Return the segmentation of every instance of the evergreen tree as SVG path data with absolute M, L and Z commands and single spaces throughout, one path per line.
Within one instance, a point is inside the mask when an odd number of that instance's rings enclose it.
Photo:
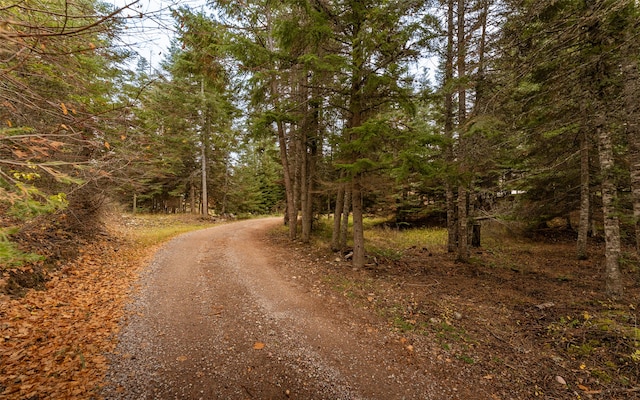
M 344 122 L 339 151 L 340 159 L 336 161 L 344 171 L 351 195 L 354 223 L 354 250 L 353 263 L 355 267 L 362 267 L 365 261 L 363 227 L 363 204 L 367 175 L 379 167 L 378 147 L 389 127 L 381 113 L 402 106 L 411 106 L 412 80 L 407 68 L 407 63 L 417 58 L 431 37 L 432 18 L 426 11 L 426 2 L 393 1 L 380 4 L 376 2 L 348 1 L 322 2 L 312 1 L 306 5 L 311 18 L 321 32 L 330 32 L 322 45 L 324 52 L 315 58 L 316 67 L 327 69 L 334 77 L 324 89 L 331 97 L 330 102 L 341 108 Z
M 606 244 L 606 269 L 607 292 L 618 296 L 621 292 L 618 262 L 620 246 L 618 186 L 622 181 L 615 164 L 617 155 L 613 149 L 623 144 L 619 139 L 622 125 L 619 111 L 625 90 L 632 82 L 624 81 L 620 68 L 625 59 L 637 59 L 637 55 L 630 58 L 621 49 L 628 49 L 628 30 L 637 31 L 637 20 L 628 16 L 638 15 L 634 1 L 605 1 L 589 3 L 571 1 L 537 2 L 538 3 L 519 2 L 511 4 L 513 8 L 502 34 L 508 46 L 503 58 L 513 75 L 509 87 L 520 108 L 512 114 L 519 118 L 511 123 L 523 129 L 526 147 L 525 167 L 528 177 L 527 198 L 540 201 L 539 215 L 567 214 L 569 210 L 581 208 L 580 240 L 585 240 L 588 209 L 587 189 L 591 181 L 588 177 L 589 143 L 597 144 L 600 168 L 602 215 Z M 584 242 L 578 246 L 578 257 L 585 257 Z
M 70 3 L 54 0 L 5 3 L 0 11 L 0 76 L 0 121 L 0 198 L 15 216 L 29 218 L 40 213 L 64 208 L 74 192 L 78 201 L 90 203 L 91 196 L 79 189 L 97 188 L 89 184 L 107 176 L 113 165 L 109 164 L 112 154 L 111 137 L 119 128 L 114 102 L 118 88 L 117 83 L 120 73 L 117 66 L 127 55 L 113 50 L 112 41 L 119 26 L 116 17 L 120 11 L 92 1 Z
M 144 133 L 136 139 L 145 145 L 140 149 L 149 153 L 141 157 L 144 165 L 137 165 L 137 174 L 142 199 L 159 199 L 174 196 L 189 197 L 194 213 L 196 190 L 200 193 L 200 209 L 205 215 L 211 203 L 217 212 L 224 212 L 226 203 L 226 190 L 231 167 L 230 154 L 234 145 L 234 133 L 231 127 L 236 114 L 229 88 L 230 81 L 219 49 L 223 32 L 206 15 L 183 8 L 176 11 L 174 15 L 179 26 L 177 39 L 162 67 L 165 75 L 156 77 L 142 92 L 136 118 L 137 124 L 136 131 Z

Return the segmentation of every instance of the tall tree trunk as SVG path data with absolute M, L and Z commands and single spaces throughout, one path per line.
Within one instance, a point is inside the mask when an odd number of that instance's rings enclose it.
M 640 253 L 640 130 L 636 121 L 628 124 L 629 155 L 630 171 L 633 208 L 633 219 L 635 227 L 635 242 L 636 252 Z
M 292 177 L 292 164 L 289 155 L 289 145 L 287 137 L 286 127 L 282 121 L 278 120 L 276 124 L 278 143 L 281 163 L 283 170 L 283 176 L 285 188 L 286 208 L 285 224 L 289 226 L 289 236 L 291 240 L 295 240 L 297 236 L 297 207 L 295 201 L 295 177 Z M 277 79 L 273 78 L 271 85 L 271 95 L 274 105 L 278 110 L 280 96 Z
M 457 257 L 458 261 L 467 262 L 469 258 L 468 223 L 467 205 L 469 196 L 468 190 L 464 182 L 467 178 L 464 175 L 468 173 L 467 169 L 465 127 L 467 117 L 466 88 L 463 82 L 466 75 L 466 50 L 465 27 L 465 0 L 458 0 L 457 31 L 457 71 L 460 82 L 458 88 L 458 158 L 460 165 L 461 182 L 458 188 L 458 208 L 457 247 L 458 245 Z
M 484 106 L 485 84 L 485 54 L 487 35 L 487 23 L 489 7 L 489 0 L 480 0 L 482 9 L 479 17 L 479 21 L 481 30 L 480 42 L 478 46 L 477 54 L 478 60 L 476 84 L 475 85 L 475 93 L 476 93 L 474 105 L 474 114 L 477 115 L 481 112 L 481 107 Z
M 291 169 L 287 152 L 287 143 L 284 125 L 280 120 L 277 123 L 279 149 L 280 151 L 280 156 L 283 169 L 283 174 L 285 186 L 287 220 L 289 228 L 289 236 L 291 240 L 295 240 L 297 236 L 297 209 L 295 205 L 294 194 L 294 190 L 290 171 Z
M 629 147 L 629 163 L 632 194 L 633 214 L 633 218 L 635 229 L 635 238 L 636 252 L 640 252 L 640 120 L 640 106 L 638 98 L 638 92 L 640 89 L 640 74 L 638 70 L 637 51 L 637 37 L 628 37 L 630 49 L 626 49 L 628 53 L 626 63 L 623 70 L 625 83 L 624 88 L 625 117 L 627 136 Z
M 207 172 L 206 167 L 207 169 L 206 152 L 206 146 L 204 141 L 202 145 L 201 158 L 201 171 L 202 183 L 201 181 L 202 189 L 202 199 L 201 201 L 202 205 L 202 209 L 201 211 L 202 215 L 207 216 L 208 214 L 208 199 L 207 176 Z
M 135 214 L 136 214 L 137 210 L 137 195 L 135 192 L 133 195 L 133 206 L 132 213 Z
M 459 220 L 458 229 L 458 237 L 457 260 L 461 262 L 468 262 L 470 253 L 469 246 L 468 216 L 468 203 L 469 193 L 466 187 L 462 186 L 459 187 L 458 198 L 458 222 Z
M 221 208 L 220 213 L 222 214 L 226 214 L 227 212 L 227 207 L 229 187 L 229 162 L 228 158 L 225 157 L 224 162 L 225 169 L 224 182 L 224 189 L 222 195 Z
M 301 239 L 303 243 L 308 243 L 310 239 L 311 227 L 311 221 L 309 210 L 310 205 L 309 200 L 311 196 L 310 190 L 309 171 L 309 156 L 306 144 L 307 138 L 306 132 L 300 132 L 301 140 L 299 152 L 300 159 L 300 207 L 302 220 L 301 233 Z
M 363 225 L 363 197 L 361 183 L 362 176 L 359 174 L 354 177 L 352 189 L 353 226 L 353 238 L 354 242 L 353 255 L 353 268 L 362 268 L 365 263 L 364 234 Z
M 289 156 L 290 147 L 295 148 L 295 144 L 290 144 L 285 125 L 280 118 L 276 121 L 277 137 L 285 187 L 286 205 L 286 215 L 283 222 L 289 226 L 289 236 L 291 240 L 295 240 L 297 236 L 297 207 L 295 195 L 295 176 L 292 172 L 292 161 Z M 280 88 L 278 76 L 280 72 L 277 63 L 270 65 L 276 75 L 271 78 L 270 85 L 270 101 L 273 108 L 277 112 L 281 112 L 281 104 L 280 99 L 285 97 L 280 92 Z M 267 5 L 264 16 L 268 33 L 266 39 L 266 47 L 269 52 L 274 53 L 278 50 L 274 36 L 274 17 L 272 13 L 271 5 Z
M 310 241 L 311 234 L 313 226 L 313 218 L 314 210 L 313 193 L 315 189 L 316 162 L 318 155 L 319 117 L 319 110 L 318 89 L 312 90 L 312 98 L 307 101 L 308 95 L 307 85 L 308 73 L 307 69 L 303 69 L 301 97 L 302 103 L 309 105 L 303 107 L 304 116 L 303 121 L 304 138 L 303 143 L 304 158 L 303 163 L 304 173 L 302 174 L 303 184 L 303 197 L 301 206 L 302 210 L 302 239 L 305 243 Z
M 340 250 L 340 239 L 341 225 L 344 202 L 345 194 L 345 190 L 344 185 L 342 182 L 338 187 L 336 198 L 332 235 L 331 244 L 331 248 L 334 252 Z
M 598 128 L 599 148 L 599 154 L 602 177 L 602 203 L 604 220 L 605 242 L 605 273 L 606 291 L 610 296 L 615 297 L 621 296 L 623 291 L 619 264 L 619 260 L 621 253 L 619 222 L 615 208 L 617 193 L 614 178 L 614 161 L 612 145 L 612 140 L 610 132 L 603 124 L 599 124 Z
M 352 206 L 352 190 L 350 184 L 345 187 L 344 195 L 342 223 L 340 229 L 339 248 L 343 249 L 347 247 L 347 240 L 348 234 L 349 222 Z
M 205 101 L 204 88 L 204 80 L 201 81 L 201 92 L 203 104 L 203 125 L 201 134 L 202 136 L 201 161 L 201 175 L 202 197 L 202 207 L 201 214 L 208 217 L 208 199 L 207 176 L 207 159 L 208 133 L 209 118 Z
M 635 227 L 635 237 L 636 252 L 640 254 L 640 131 L 636 124 L 634 133 L 629 132 L 629 167 L 631 170 L 631 196 L 633 203 L 633 220 Z
M 584 260 L 588 258 L 587 247 L 590 218 L 590 198 L 589 145 L 587 131 L 585 128 L 580 136 L 581 175 L 581 188 L 580 215 L 578 231 L 577 248 L 577 258 L 580 260 Z
M 300 128 L 290 124 L 293 150 L 292 155 L 293 159 L 289 161 L 292 163 L 292 169 L 291 173 L 293 178 L 294 208 L 296 225 L 300 213 L 299 212 L 301 208 L 301 199 L 302 195 L 301 191 L 302 187 L 302 161 L 304 157 L 303 153 L 304 149 L 302 143 Z M 296 237 L 298 236 L 298 232 L 296 230 Z
M 197 214 L 196 209 L 196 194 L 195 185 L 192 178 L 189 195 L 190 199 L 190 208 L 191 206 L 190 213 L 193 214 Z
M 454 61 L 454 0 L 448 0 L 447 22 L 447 45 L 445 65 L 445 78 L 443 83 L 444 89 L 444 133 L 446 142 L 445 153 L 445 160 L 447 164 L 452 165 L 454 161 L 453 147 L 454 115 L 454 108 L 452 88 Z M 457 225 L 454 190 L 451 181 L 451 177 L 447 177 L 447 181 L 445 185 L 446 197 L 447 223 L 448 236 L 447 247 L 448 252 L 453 253 L 457 247 Z
M 309 242 L 312 230 L 313 230 L 314 208 L 314 198 L 316 169 L 317 151 L 317 147 L 314 143 L 316 139 L 312 139 L 310 151 L 307 157 L 307 170 L 306 198 L 303 207 L 303 229 L 302 233 L 304 242 Z
M 360 136 L 353 131 L 361 126 L 365 121 L 366 100 L 364 96 L 364 88 L 367 64 L 364 40 L 361 36 L 364 28 L 364 22 L 367 18 L 364 7 L 354 7 L 354 23 L 352 27 L 351 58 L 351 64 L 352 74 L 350 83 L 349 104 L 349 118 L 347 124 L 347 130 L 350 142 L 356 142 Z M 365 259 L 364 249 L 363 204 L 362 183 L 363 173 L 359 171 L 352 175 L 351 190 L 351 197 L 353 213 L 353 230 L 354 252 L 352 263 L 354 268 L 363 268 Z M 359 150 L 352 150 L 350 156 L 350 162 L 355 163 L 363 156 Z
M 447 241 L 447 251 L 450 253 L 454 253 L 458 246 L 458 222 L 457 224 L 458 219 L 456 205 L 456 199 L 453 187 L 454 186 L 447 182 L 445 191 L 447 212 L 447 228 L 448 232 Z

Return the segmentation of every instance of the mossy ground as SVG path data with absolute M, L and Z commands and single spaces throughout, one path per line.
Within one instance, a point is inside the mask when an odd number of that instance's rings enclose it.
M 469 263 L 456 263 L 454 255 L 446 253 L 446 231 L 437 229 L 397 230 L 383 227 L 378 221 L 370 223 L 366 235 L 368 263 L 364 269 L 353 270 L 348 261 L 330 251 L 327 243 L 330 221 L 325 221 L 311 248 L 302 246 L 298 249 L 313 256 L 316 277 L 319 273 L 327 291 L 339 294 L 356 306 L 386 320 L 389 329 L 405 337 L 411 347 L 432 348 L 433 352 L 425 356 L 445 359 L 495 386 L 498 398 L 546 398 L 569 399 L 582 398 L 625 399 L 640 395 L 640 313 L 640 278 L 637 273 L 639 258 L 627 248 L 622 269 L 626 295 L 621 299 L 611 300 L 606 297 L 603 275 L 603 242 L 591 242 L 588 260 L 576 260 L 575 243 L 568 238 L 545 240 L 539 236 L 534 240 L 514 235 L 494 234 L 484 228 L 483 247 L 474 249 Z M 278 232 L 276 240 L 288 241 L 283 232 Z

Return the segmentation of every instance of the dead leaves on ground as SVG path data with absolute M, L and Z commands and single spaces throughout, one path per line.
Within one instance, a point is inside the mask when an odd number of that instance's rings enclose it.
M 114 349 L 118 326 L 131 285 L 144 258 L 152 254 L 150 250 L 142 251 L 129 246 L 120 246 L 118 253 L 113 242 L 104 241 L 83 249 L 80 257 L 52 274 L 52 278 L 47 284 L 47 291 L 29 291 L 23 299 L 0 298 L 0 398 L 95 398 L 107 368 L 107 361 L 104 354 Z

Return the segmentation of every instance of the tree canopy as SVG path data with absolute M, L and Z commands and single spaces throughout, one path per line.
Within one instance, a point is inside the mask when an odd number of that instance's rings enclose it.
M 199 11 L 183 7 L 171 9 L 175 33 L 169 53 L 153 72 L 146 59 L 120 50 L 114 43 L 127 24 L 119 10 L 94 1 L 29 0 L 0 7 L 0 191 L 5 229 L 25 219 L 66 209 L 72 198 L 87 199 L 98 193 L 146 211 L 188 211 L 206 215 L 284 213 L 290 238 L 308 242 L 318 213 L 334 214 L 333 249 L 352 246 L 354 267 L 367 263 L 363 225 L 365 214 L 384 214 L 398 224 L 437 223 L 449 228 L 449 249 L 461 262 L 468 262 L 473 230 L 486 220 L 519 221 L 531 231 L 546 229 L 559 220 L 576 237 L 576 257 L 585 258 L 589 235 L 605 238 L 607 289 L 613 296 L 622 293 L 618 277 L 621 246 L 640 246 L 640 146 L 638 130 L 638 3 L 632 0 L 574 1 L 413 0 L 365 1 L 337 0 L 286 0 L 213 1 Z M 344 234 L 352 214 L 351 241 Z M 94 182 L 110 182 L 111 190 Z

